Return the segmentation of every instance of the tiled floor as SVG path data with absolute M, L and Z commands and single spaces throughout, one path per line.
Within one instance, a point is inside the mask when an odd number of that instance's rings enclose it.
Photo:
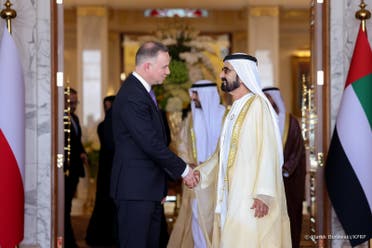
M 75 235 L 75 237 L 77 241 L 78 246 L 82 248 L 86 248 L 89 247 L 86 243 L 85 241 L 86 229 L 89 222 L 90 216 L 91 215 L 75 215 L 77 216 L 72 216 L 72 224 Z
M 86 230 L 90 217 L 90 215 L 76 215 L 72 217 L 72 223 L 77 241 L 78 244 L 80 248 L 92 248 L 85 243 L 85 236 Z M 302 248 L 306 248 L 317 247 L 311 242 L 313 241 L 306 240 L 302 240 L 301 242 L 301 246 Z M 309 218 L 303 218 L 305 219 L 304 224 L 303 222 L 304 227 L 303 228 L 304 230 L 308 230 L 309 225 L 307 220 Z M 107 248 L 105 247 L 93 247 L 96 248 Z
M 80 248 L 94 248 L 87 245 L 85 241 L 86 230 L 88 225 L 91 213 L 93 209 L 95 186 L 94 182 L 85 179 L 79 181 L 77 197 L 73 200 L 72 219 L 72 223 L 76 239 L 78 244 Z M 169 215 L 175 207 L 177 202 L 179 204 L 176 199 L 169 198 L 169 202 L 166 203 L 165 208 L 166 213 L 169 218 L 166 220 L 171 221 L 168 226 L 170 230 L 175 219 L 175 218 Z M 310 228 L 309 225 L 310 221 L 308 215 L 304 215 L 303 228 L 303 232 L 302 237 L 309 233 Z M 311 240 L 305 240 L 304 238 L 301 242 L 301 247 L 304 248 L 317 247 Z M 180 189 L 174 191 L 170 191 L 170 194 L 175 195 L 177 194 L 174 192 L 180 192 Z M 106 247 L 94 247 L 95 248 L 106 248 Z M 173 184 L 170 188 L 175 188 Z M 108 248 L 113 248 L 111 247 L 107 247 Z

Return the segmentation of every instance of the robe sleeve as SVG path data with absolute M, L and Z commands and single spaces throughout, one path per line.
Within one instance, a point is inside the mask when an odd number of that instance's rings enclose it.
M 215 153 L 208 160 L 194 169 L 200 172 L 200 181 L 198 185 L 194 188 L 195 195 L 197 199 L 198 203 L 198 221 L 206 239 L 207 246 L 211 248 L 213 227 L 215 214 L 214 215 L 216 204 L 216 189 L 219 166 L 218 167 L 219 152 L 218 148 Z
M 260 199 L 260 195 L 264 195 L 270 197 L 276 197 L 276 176 L 278 168 L 280 168 L 279 160 L 277 155 L 279 149 L 277 146 L 275 131 L 275 126 L 272 120 L 272 117 L 270 113 L 269 106 L 260 97 L 257 100 L 253 102 L 246 118 L 247 123 L 245 128 L 247 129 L 250 137 L 247 137 L 246 143 L 248 144 L 249 154 L 251 163 L 250 166 L 254 167 L 253 171 L 255 171 L 255 177 L 253 177 L 254 182 L 252 192 L 253 197 Z M 261 200 L 268 203 L 273 199 L 267 198 L 265 199 L 261 197 Z

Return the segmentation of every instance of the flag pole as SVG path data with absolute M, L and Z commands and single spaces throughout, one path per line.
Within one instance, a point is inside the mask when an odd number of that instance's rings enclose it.
M 0 13 L 0 16 L 4 19 L 6 19 L 7 23 L 7 27 L 10 34 L 12 33 L 11 24 L 11 20 L 15 18 L 17 15 L 16 11 L 15 10 L 11 8 L 12 4 L 9 0 L 7 0 L 4 5 L 5 6 L 5 10 L 4 8 Z
M 366 20 L 371 18 L 371 12 L 365 9 L 367 5 L 364 2 L 364 0 L 361 0 L 361 4 L 359 5 L 361 9 L 356 12 L 355 17 L 361 21 L 363 33 L 364 32 L 366 31 Z
M 361 9 L 356 12 L 355 17 L 361 21 L 363 33 L 364 32 L 366 31 L 366 20 L 371 18 L 371 12 L 365 9 L 367 5 L 364 2 L 364 0 L 361 0 L 361 4 L 359 5 Z M 372 248 L 372 241 L 370 238 L 369 243 L 369 248 Z
M 370 19 L 371 15 L 371 13 L 370 11 L 365 9 L 367 5 L 364 2 L 364 0 L 361 0 L 361 1 L 360 5 L 359 5 L 361 9 L 359 10 L 355 13 L 355 17 L 361 21 L 363 33 L 364 32 L 366 31 L 366 20 Z M 367 246 L 370 248 L 372 248 L 372 240 L 371 238 L 368 242 L 369 245 Z

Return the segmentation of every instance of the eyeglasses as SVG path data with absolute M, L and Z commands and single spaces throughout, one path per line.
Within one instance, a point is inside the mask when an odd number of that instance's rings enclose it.
M 222 72 L 224 72 L 224 74 L 228 74 L 229 72 L 233 71 L 233 70 L 227 67 L 222 67 Z

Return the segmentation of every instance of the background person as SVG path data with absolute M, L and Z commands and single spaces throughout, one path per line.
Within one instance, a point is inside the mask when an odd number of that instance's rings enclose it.
M 78 116 L 75 113 L 78 103 L 78 95 L 76 90 L 70 87 L 70 95 L 65 94 L 65 108 L 70 105 L 70 120 L 71 122 L 69 135 L 65 134 L 64 140 L 66 148 L 70 144 L 70 155 L 68 156 L 66 149 L 65 152 L 64 170 L 65 174 L 65 223 L 64 227 L 65 241 L 65 247 L 69 247 L 73 248 L 77 246 L 71 223 L 71 219 L 72 201 L 77 189 L 77 186 L 79 182 L 79 178 L 85 176 L 84 164 L 88 166 L 88 158 L 84 148 L 81 140 L 82 134 L 81 128 Z M 69 157 L 69 162 L 67 158 Z M 70 141 L 67 139 L 70 138 Z
M 220 134 L 223 118 L 225 111 L 225 107 L 220 104 L 220 97 L 216 84 L 208 80 L 199 80 L 193 84 L 189 90 L 191 101 L 191 109 L 183 123 L 180 133 L 178 151 L 179 156 L 190 164 L 198 164 L 207 160 L 212 155 L 216 148 Z M 182 197 L 182 202 L 179 213 L 167 247 L 181 248 L 179 247 L 197 247 L 195 248 L 207 247 L 203 233 L 198 222 L 197 203 L 193 191 L 184 186 Z
M 100 141 L 99 162 L 98 168 L 96 190 L 95 205 L 89 222 L 85 239 L 88 245 L 95 246 L 111 246 L 116 244 L 116 238 L 117 234 L 116 225 L 116 211 L 114 203 L 109 193 L 112 165 L 114 153 L 114 144 L 112 126 L 112 114 L 111 109 L 115 96 L 106 96 L 103 101 L 103 106 L 105 114 L 104 121 L 100 122 L 97 128 L 97 133 Z
M 286 112 L 284 102 L 279 89 L 275 87 L 268 88 L 264 88 L 263 92 L 268 95 L 268 98 L 273 106 L 279 117 L 279 126 L 281 131 L 284 148 L 284 163 L 282 168 L 287 204 L 287 208 L 290 221 L 291 231 L 292 247 L 296 248 L 300 247 L 302 224 L 302 216 L 303 202 L 305 198 L 306 159 L 304 142 L 300 126 L 298 120 L 291 114 Z

